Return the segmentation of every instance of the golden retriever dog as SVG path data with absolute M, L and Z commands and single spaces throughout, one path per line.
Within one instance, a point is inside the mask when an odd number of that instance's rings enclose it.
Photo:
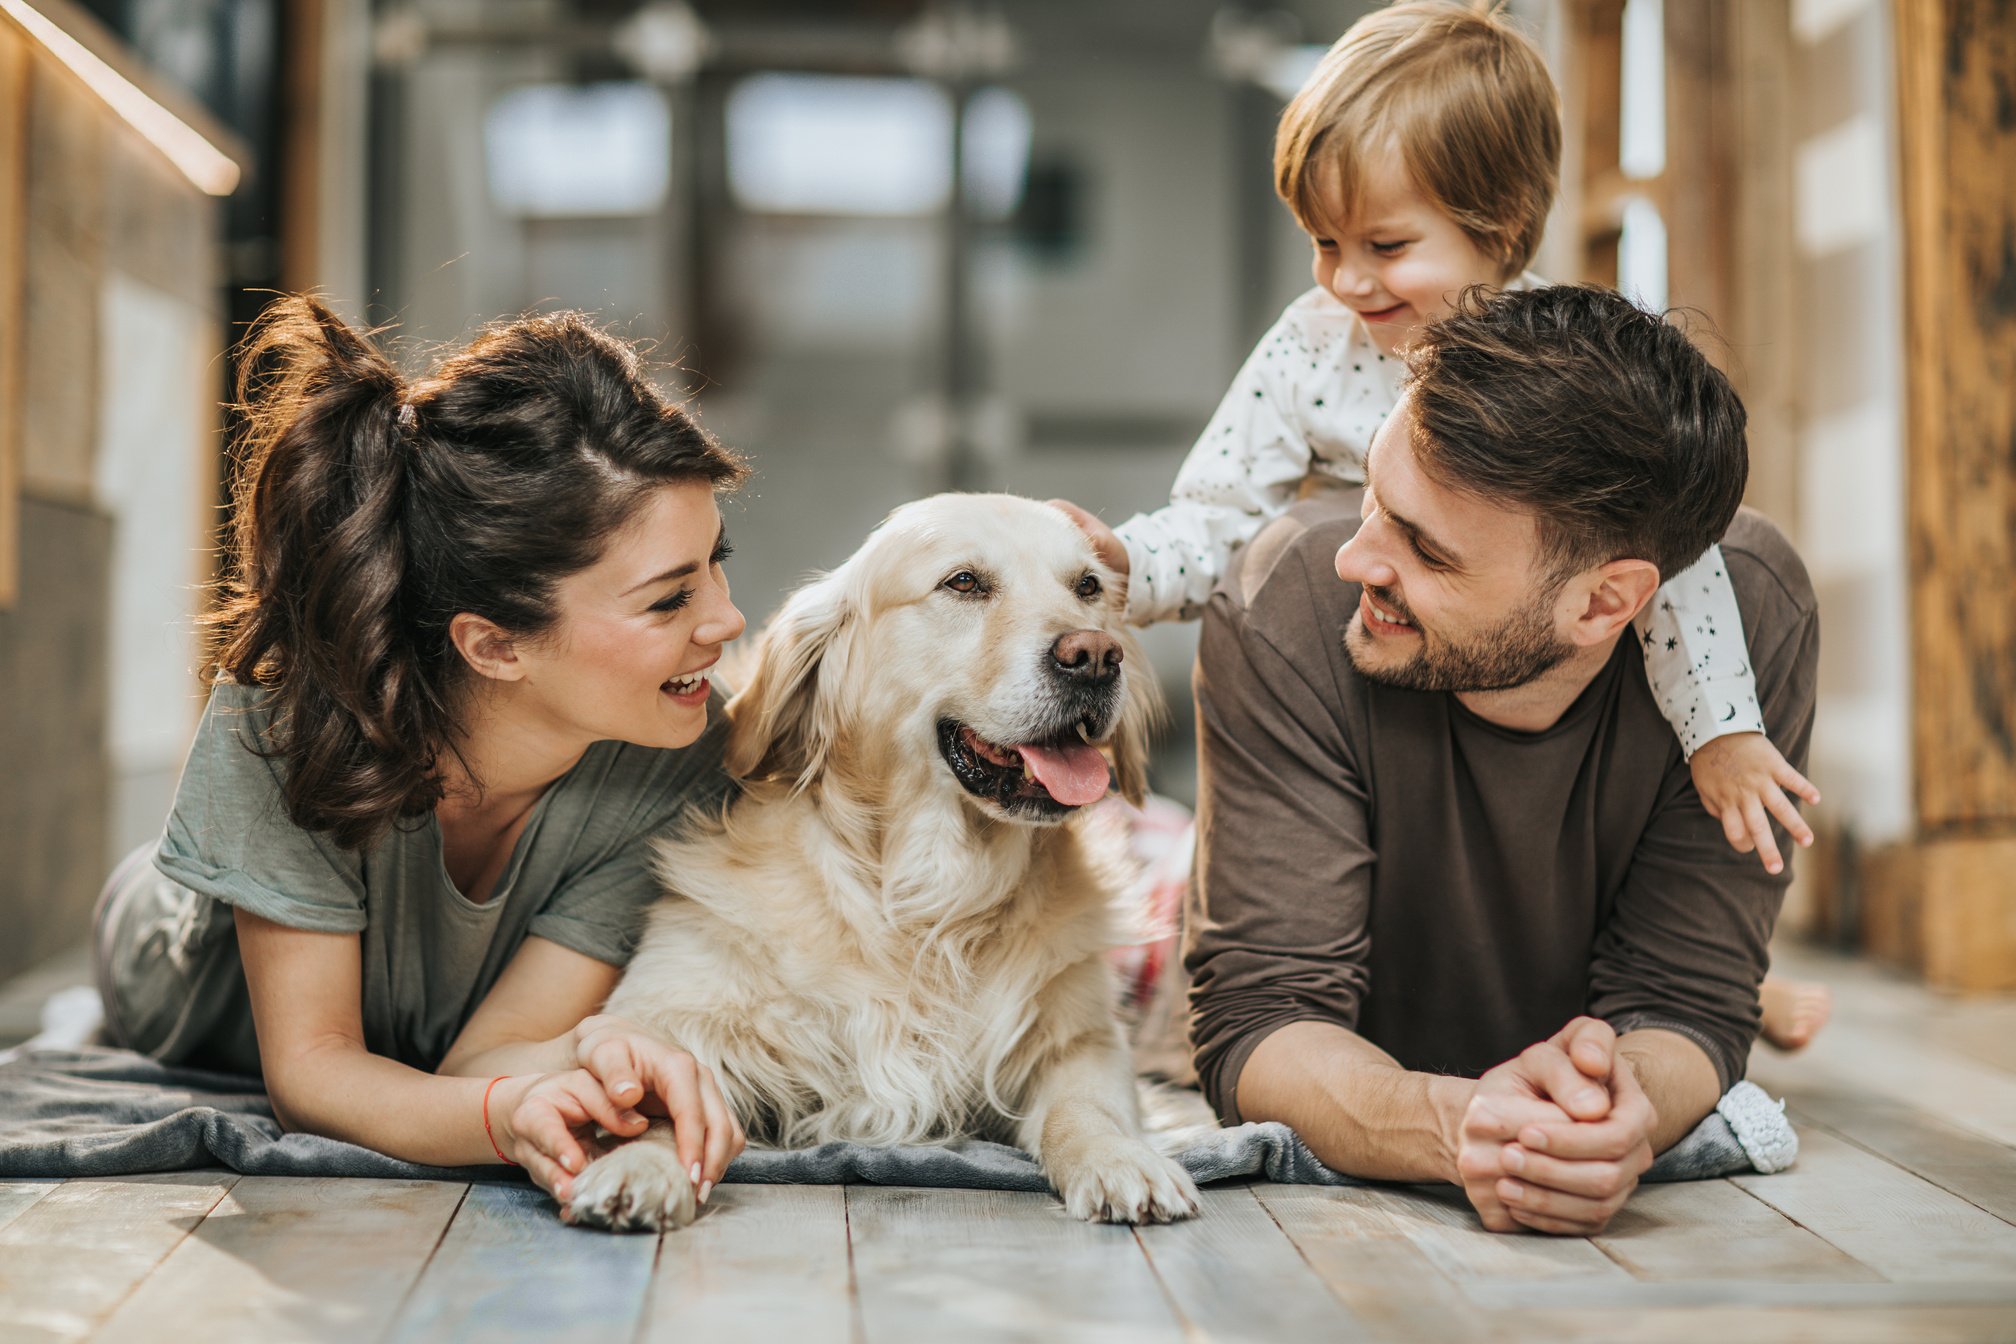
M 1146 737 L 1161 701 L 1123 626 L 1123 600 L 1078 527 L 1060 511 L 1024 498 L 947 494 L 899 508 L 844 565 L 795 592 L 762 635 L 748 686 L 731 702 L 727 765 L 745 788 L 723 817 L 662 844 L 664 895 L 607 1010 L 692 1053 L 714 1076 L 754 1143 L 793 1148 L 835 1141 L 904 1146 L 980 1136 L 1033 1152 L 1069 1211 L 1080 1218 L 1133 1223 L 1182 1219 L 1198 1211 L 1194 1182 L 1143 1139 L 1133 1073 L 1104 952 L 1139 935 L 1119 902 L 1125 870 L 1117 847 L 1079 814 L 1108 791 L 1107 747 L 1122 794 L 1138 801 L 1145 788 Z M 695 1194 L 662 1122 L 591 1163 L 576 1180 L 567 1213 L 575 1222 L 617 1229 L 678 1227 L 695 1216 Z

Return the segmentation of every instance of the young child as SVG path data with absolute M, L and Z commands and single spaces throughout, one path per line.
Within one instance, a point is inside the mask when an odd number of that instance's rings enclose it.
M 1529 287 L 1546 283 L 1525 270 L 1538 246 L 1556 186 L 1561 143 L 1556 92 L 1539 51 L 1501 19 L 1442 0 L 1409 0 L 1365 17 L 1335 44 L 1282 116 L 1275 149 L 1276 189 L 1313 241 L 1315 287 L 1293 302 L 1249 357 L 1180 471 L 1167 506 L 1110 529 L 1084 509 L 1060 500 L 1128 584 L 1129 618 L 1137 624 L 1196 617 L 1232 554 L 1311 486 L 1362 486 L 1366 449 L 1400 394 L 1403 349 L 1417 328 L 1444 315 L 1467 286 Z M 1651 689 L 1682 744 L 1701 800 L 1739 852 L 1757 851 L 1770 873 L 1784 868 L 1767 818 L 1774 815 L 1803 847 L 1813 840 L 1786 791 L 1817 804 L 1819 793 L 1765 738 L 1739 612 L 1717 547 L 1667 581 L 1636 623 Z M 1805 1045 L 1826 1017 L 1825 987 L 1765 982 L 1765 1036 L 1784 1049 Z

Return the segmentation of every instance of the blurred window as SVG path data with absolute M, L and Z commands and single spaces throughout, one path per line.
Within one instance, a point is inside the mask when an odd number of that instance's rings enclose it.
M 505 213 L 522 217 L 561 218 L 641 216 L 656 213 L 665 199 L 670 177 L 671 113 L 662 91 L 645 82 L 611 82 L 582 86 L 533 84 L 505 94 L 491 106 L 483 127 L 488 181 L 492 201 Z
M 951 96 L 942 87 L 922 80 L 768 73 L 745 78 L 730 93 L 725 114 L 729 185 L 738 207 L 756 213 L 896 217 L 931 215 L 946 208 L 951 188 L 953 116 Z M 1026 183 L 1031 121 L 1024 100 L 1006 89 L 990 88 L 977 91 L 968 102 L 964 130 L 964 185 L 967 202 L 982 217 L 1006 218 L 1020 201 Z

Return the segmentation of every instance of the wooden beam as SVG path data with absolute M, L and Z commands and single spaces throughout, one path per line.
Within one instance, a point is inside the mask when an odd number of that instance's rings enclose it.
M 1897 49 L 1905 255 L 1908 516 L 1912 609 L 1899 634 L 1912 642 L 1914 684 L 1913 731 L 1916 804 L 1921 831 L 1929 839 L 2016 832 L 2016 173 L 2016 119 L 2008 111 L 2016 59 L 2016 0 L 1894 0 L 1892 13 Z M 2006 867 L 1974 872 L 2016 908 L 2016 885 Z
M 0 611 L 12 607 L 18 598 L 20 559 L 20 501 L 25 420 L 23 391 L 25 294 L 27 139 L 29 104 L 28 43 L 18 30 L 0 23 Z

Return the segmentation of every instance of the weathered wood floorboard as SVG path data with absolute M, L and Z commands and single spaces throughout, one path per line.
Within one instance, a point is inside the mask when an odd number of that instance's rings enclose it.
M 1628 1280 L 1629 1273 L 1587 1240 L 1524 1234 L 1507 1235 L 1484 1231 L 1462 1191 L 1451 1186 L 1368 1187 L 1369 1198 L 1392 1213 L 1418 1247 L 1450 1279 L 1466 1289 L 1473 1283 L 1501 1280 L 1526 1281 L 1590 1278 Z
M 1919 1110 L 1890 1100 L 1828 1091 L 1796 1090 L 1788 1094 L 1790 1112 L 1802 1133 L 1817 1127 L 1841 1137 L 2011 1223 L 2016 1223 L 2016 1149 L 1988 1140 Z
M 1163 1288 L 1201 1340 L 1232 1341 L 1255 1339 L 1361 1341 L 1379 1337 L 1343 1302 L 1334 1296 L 1247 1186 L 1203 1189 L 1200 1217 L 1171 1225 L 1138 1228 L 1136 1235 Z
M 1101 1344 L 1175 1344 L 1186 1336 L 1130 1228 L 1080 1222 L 1064 1213 L 1053 1196 L 1027 1193 L 852 1186 L 846 1190 L 860 1316 L 866 1344 L 923 1344 L 933 1341 L 985 1344 L 990 1341 L 1097 1341 Z
M 75 1340 L 84 1338 L 197 1226 L 239 1178 L 230 1173 L 197 1172 L 66 1181 L 0 1231 L 0 1303 L 5 1303 L 6 1340 Z
M 1336 1297 L 1348 1306 L 1375 1339 L 1390 1341 L 1437 1340 L 1453 1343 L 1499 1339 L 1503 1334 L 1483 1312 L 1476 1310 L 1410 1236 L 1411 1219 L 1402 1219 L 1370 1188 L 1263 1185 L 1254 1187 L 1258 1199 Z
M 45 1180 L 10 1179 L 0 1182 L 0 1229 L 4 1227 L 53 1192 L 62 1182 L 53 1179 Z
M 1756 1282 L 1870 1281 L 1881 1276 L 1735 1184 L 1717 1180 L 1645 1186 L 1636 1192 L 1595 1244 L 1639 1279 Z
M 1893 1282 L 2016 1282 L 2016 1228 L 1957 1196 L 1818 1128 L 1804 1130 L 1799 1160 L 1791 1170 L 1771 1175 L 1730 1178 L 1738 1185 Z
M 639 1320 L 657 1249 L 656 1236 L 614 1234 L 569 1226 L 559 1219 L 555 1205 L 543 1191 L 527 1186 L 474 1184 L 401 1309 L 387 1338 L 402 1343 L 530 1340 L 600 1344 L 629 1340 Z
M 664 1235 L 648 1295 L 640 1344 L 741 1344 L 846 1344 L 854 1335 L 845 1190 L 837 1186 L 765 1186 L 737 1184 L 716 1188 L 707 1211 L 693 1226 Z
M 174 1339 L 200 1339 L 206 1344 L 267 1344 L 330 1340 L 348 1344 L 377 1337 L 390 1322 L 440 1241 L 468 1187 L 441 1182 L 248 1177 L 239 1180 L 204 1220 L 120 1306 L 96 1338 L 111 1344 L 155 1344 Z

